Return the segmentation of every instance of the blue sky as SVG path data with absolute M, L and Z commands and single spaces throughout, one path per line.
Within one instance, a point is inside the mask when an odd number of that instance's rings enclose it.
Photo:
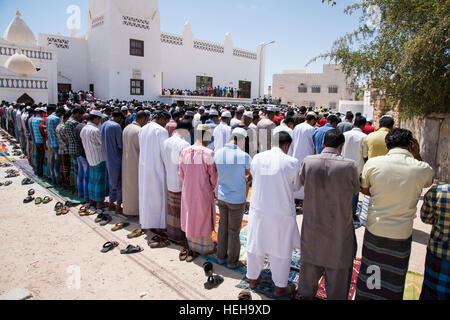
M 218 42 L 222 42 L 227 32 L 231 32 L 233 43 L 237 47 L 254 51 L 259 43 L 275 40 L 276 43 L 267 47 L 266 87 L 272 83 L 272 75 L 290 69 L 307 69 L 313 72 L 321 72 L 323 60 L 305 67 L 306 63 L 313 57 L 330 49 L 334 41 L 340 36 L 355 29 L 358 24 L 358 16 L 351 16 L 344 14 L 344 8 L 356 0 L 337 0 L 337 5 L 333 7 L 318 0 L 232 0 L 222 1 L 200 0 L 159 0 L 159 6 L 161 17 L 161 29 L 166 32 L 181 33 L 184 23 L 190 20 L 195 38 Z M 81 7 L 82 21 L 78 34 L 84 34 L 87 25 L 88 0 L 0 0 L 0 32 L 2 36 L 17 9 L 22 13 L 23 18 L 36 35 L 40 32 L 45 33 L 55 33 L 59 32 L 63 35 L 71 35 L 65 24 L 69 16 L 66 11 L 70 5 L 77 5 Z

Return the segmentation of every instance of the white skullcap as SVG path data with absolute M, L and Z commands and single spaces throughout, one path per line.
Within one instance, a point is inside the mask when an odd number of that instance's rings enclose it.
M 242 128 L 237 127 L 239 128 L 235 128 L 232 132 L 232 136 L 240 135 L 245 137 L 246 139 L 248 135 L 246 130 Z
M 210 116 L 218 116 L 219 114 L 217 110 L 213 109 L 211 109 L 209 113 Z
M 96 110 L 94 110 L 90 112 L 90 115 L 98 116 L 99 117 L 103 117 L 103 115 L 100 111 Z
M 121 111 L 123 112 L 124 111 L 128 111 L 129 110 L 127 106 L 122 106 Z
M 269 112 L 276 112 L 276 108 L 274 107 L 268 107 L 267 110 Z
M 245 111 L 245 107 L 241 105 L 239 105 L 237 109 L 237 112 Z
M 226 111 L 222 113 L 221 117 L 224 118 L 230 118 L 232 117 L 230 112 L 228 111 Z
M 253 112 L 249 111 L 247 111 L 244 113 L 244 117 L 251 119 L 253 119 Z

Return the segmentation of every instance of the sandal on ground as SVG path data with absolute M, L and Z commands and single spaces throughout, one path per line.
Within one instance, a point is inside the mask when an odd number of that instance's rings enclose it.
M 55 211 L 57 216 L 60 216 L 62 214 L 63 204 L 61 202 L 57 202 L 54 208 Z
M 98 214 L 98 215 L 95 220 L 95 223 L 98 223 L 102 221 L 104 214 L 105 213 L 102 213 Z
M 87 206 L 83 206 L 81 207 L 80 207 L 79 211 L 79 215 L 82 216 L 87 216 L 88 214 L 88 208 Z
M 53 200 L 51 197 L 47 196 L 45 196 L 42 201 L 43 204 L 47 204 Z
M 102 253 L 106 253 L 112 250 L 116 247 L 120 245 L 119 244 L 118 242 L 111 242 L 110 241 L 106 242 L 103 246 L 103 247 L 101 251 Z
M 30 189 L 28 192 L 28 195 L 31 196 L 35 194 L 35 190 L 34 189 Z
M 71 207 L 75 207 L 79 205 L 77 204 L 76 204 L 70 201 L 66 201 L 65 206 L 70 208 Z
M 5 177 L 6 179 L 10 178 L 14 178 L 19 176 L 19 174 L 9 174 Z
M 181 261 L 185 261 L 187 259 L 188 253 L 188 249 L 185 248 L 180 252 L 179 256 L 179 260 Z
M 35 200 L 35 205 L 37 205 L 41 204 L 43 200 L 42 199 L 41 197 L 37 197 Z
M 244 290 L 240 292 L 238 296 L 238 300 L 252 300 L 251 292 L 246 290 Z
M 144 232 L 139 228 L 134 230 L 131 233 L 127 235 L 128 240 L 129 239 L 136 238 L 144 234 Z
M 129 245 L 127 248 L 120 251 L 121 254 L 132 254 L 142 252 L 143 250 L 139 245 L 137 246 Z
M 11 185 L 12 183 L 12 181 L 6 181 L 4 184 L 5 187 Z
M 108 224 L 108 223 L 112 221 L 112 217 L 110 215 L 106 214 L 105 214 L 102 219 L 102 220 L 99 224 L 100 226 L 104 226 Z
M 208 277 L 212 276 L 213 274 L 213 264 L 210 262 L 208 261 L 203 264 L 203 269 L 205 273 L 205 276 Z
M 29 178 L 24 178 L 26 179 L 23 179 L 21 183 L 23 184 L 21 185 L 29 185 L 34 184 L 34 181 Z
M 188 255 L 186 259 L 186 262 L 190 263 L 194 261 L 198 256 L 199 258 L 199 254 L 191 250 L 189 250 L 188 253 Z
M 34 197 L 29 196 L 23 200 L 23 203 L 26 203 L 24 204 L 32 202 L 34 199 Z
M 70 210 L 67 206 L 64 206 L 62 209 L 61 214 L 63 215 L 67 215 Z
M 114 227 L 110 230 L 114 232 L 117 231 L 118 231 L 124 228 L 129 226 L 130 224 L 127 222 L 118 222 L 120 223 L 116 223 Z
M 167 239 L 160 237 L 160 241 L 156 242 L 156 241 L 149 244 L 149 246 L 153 249 L 160 248 L 164 248 L 170 246 L 171 242 Z
M 210 290 L 219 286 L 224 282 L 224 278 L 222 276 L 218 275 L 213 275 L 209 277 L 208 276 L 208 280 L 204 285 L 205 289 Z

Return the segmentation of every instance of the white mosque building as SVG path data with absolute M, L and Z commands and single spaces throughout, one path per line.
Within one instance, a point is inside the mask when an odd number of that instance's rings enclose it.
M 30 101 L 46 103 L 57 103 L 58 90 L 93 91 L 97 99 L 109 99 L 170 102 L 180 100 L 197 100 L 197 102 L 221 102 L 213 100 L 241 103 L 251 103 L 252 99 L 263 96 L 265 65 L 265 44 L 260 44 L 254 52 L 234 47 L 231 36 L 228 32 L 222 43 L 200 40 L 195 38 L 189 22 L 185 24 L 181 34 L 163 33 L 160 28 L 160 14 L 158 8 L 158 0 L 90 0 L 87 30 L 85 36 L 77 36 L 74 29 L 70 37 L 39 33 L 37 40 L 18 12 L 0 39 L 0 100 L 25 102 Z M 161 95 L 163 89 L 179 89 L 196 90 L 201 87 L 230 87 L 239 90 L 245 95 L 239 99 L 233 98 L 216 98 L 170 97 Z

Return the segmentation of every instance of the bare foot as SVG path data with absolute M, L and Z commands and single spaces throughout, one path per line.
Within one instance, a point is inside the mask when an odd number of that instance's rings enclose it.
M 258 279 L 254 280 L 250 280 L 250 287 L 251 289 L 255 289 L 258 285 L 261 279 L 261 274 Z

